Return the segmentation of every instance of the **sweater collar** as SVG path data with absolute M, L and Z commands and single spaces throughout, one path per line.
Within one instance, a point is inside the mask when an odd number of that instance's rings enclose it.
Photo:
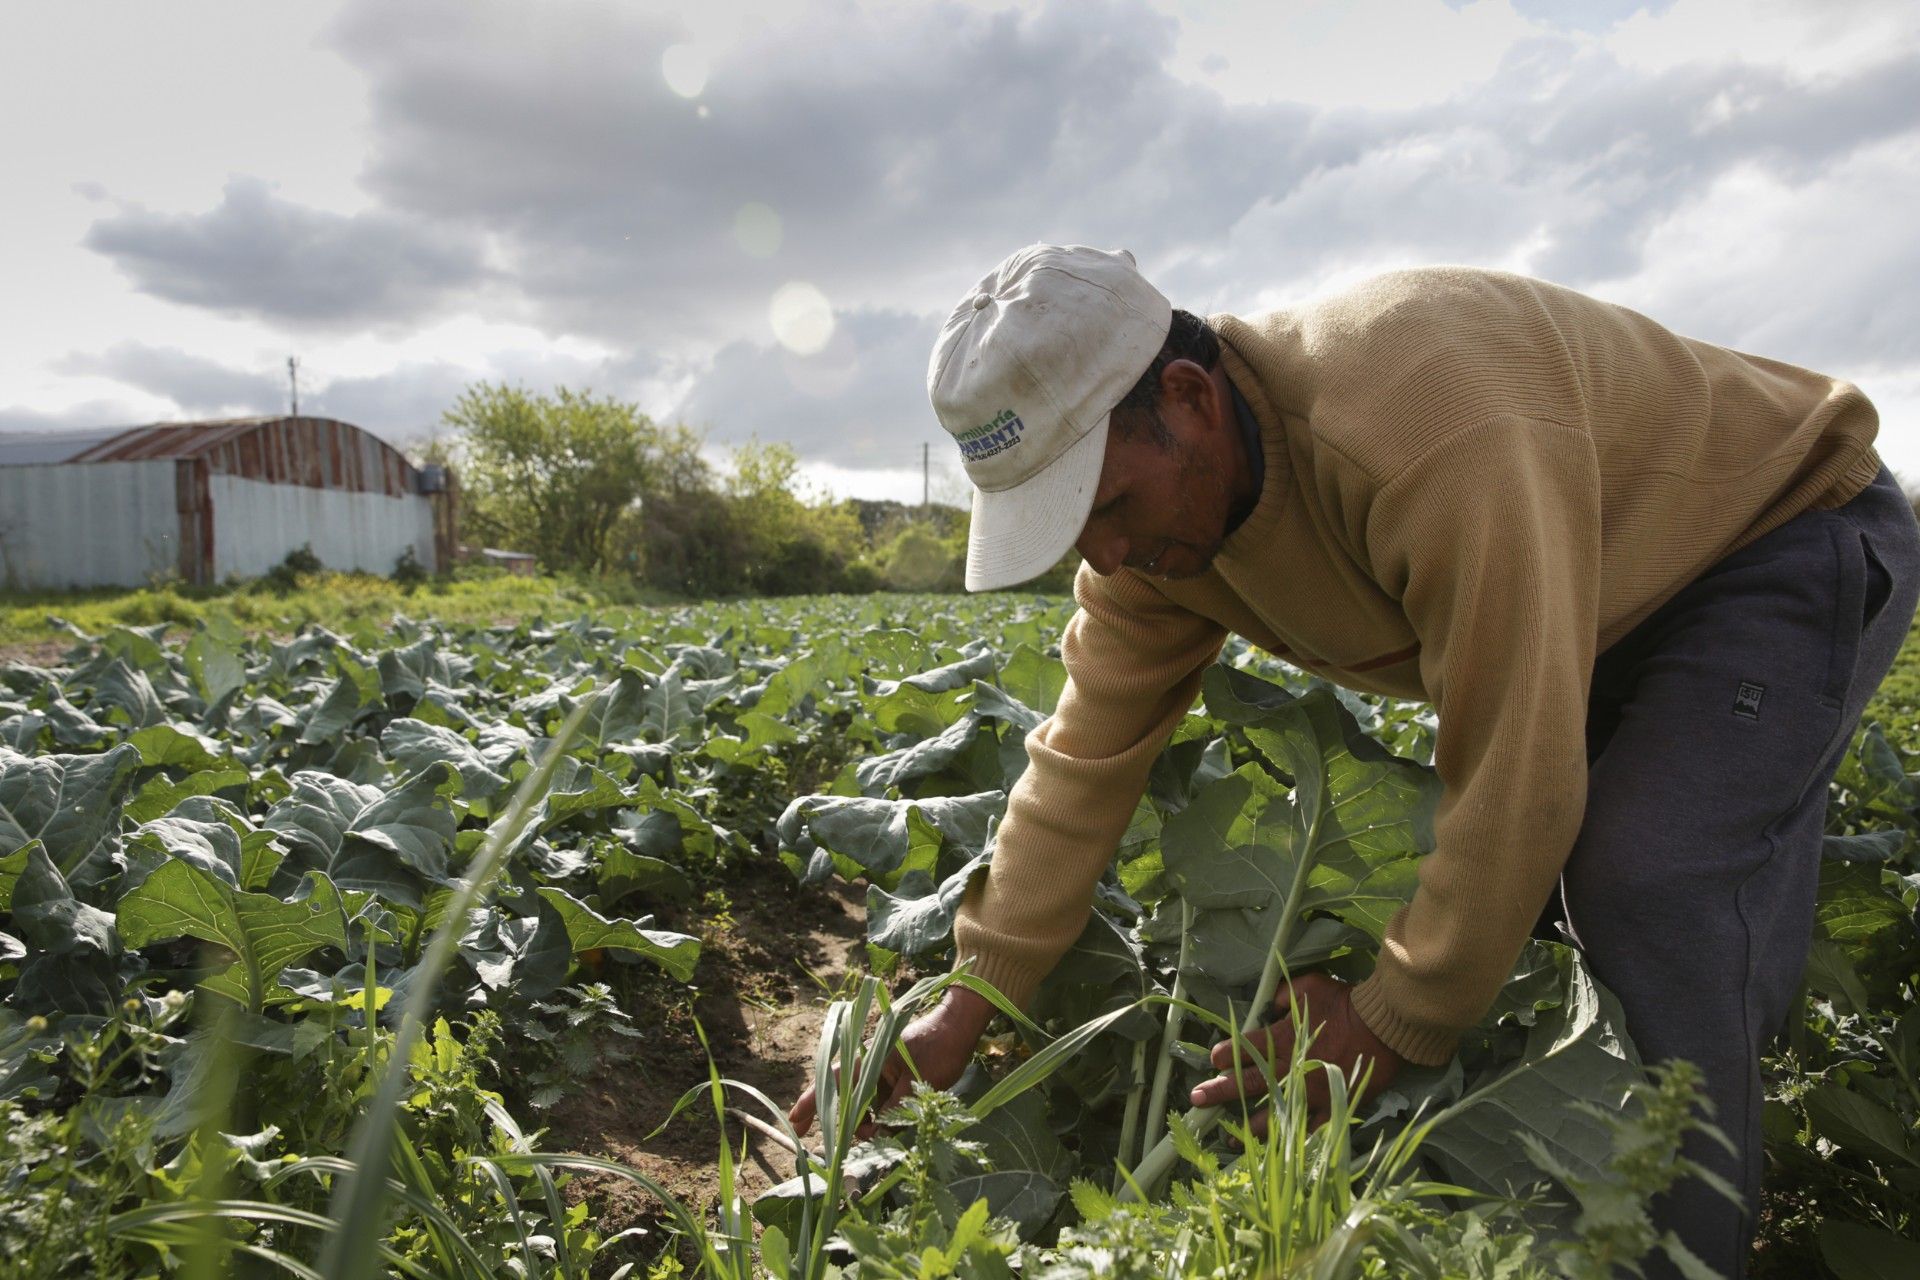
M 1271 536 L 1278 527 L 1288 505 L 1292 476 L 1283 421 L 1252 369 L 1216 325 L 1226 372 L 1233 389 L 1245 400 L 1258 427 L 1264 469 L 1259 498 L 1247 516 L 1223 541 L 1219 555 L 1234 559 L 1271 552 Z
M 1260 436 L 1260 428 L 1246 399 L 1229 380 L 1230 394 L 1243 451 L 1250 474 L 1251 492 L 1243 504 L 1236 504 L 1230 515 L 1227 531 L 1228 535 L 1240 526 L 1258 502 L 1264 486 L 1264 449 Z

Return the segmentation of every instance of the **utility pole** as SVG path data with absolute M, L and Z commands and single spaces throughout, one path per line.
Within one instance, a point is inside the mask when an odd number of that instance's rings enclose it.
M 930 517 L 930 445 L 923 441 L 923 520 Z
M 291 355 L 286 359 L 290 382 L 291 408 L 291 416 L 298 417 L 299 415 L 297 373 L 298 365 L 297 357 Z

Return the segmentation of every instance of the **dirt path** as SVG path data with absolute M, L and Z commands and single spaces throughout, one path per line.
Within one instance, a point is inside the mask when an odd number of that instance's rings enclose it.
M 831 890 L 798 891 L 789 880 L 736 894 L 733 923 L 709 936 L 696 979 L 702 993 L 692 1004 L 721 1076 L 754 1086 L 781 1107 L 789 1106 L 808 1082 L 827 1003 L 857 965 L 863 948 L 864 902 L 859 892 L 837 883 Z M 689 1207 L 704 1214 L 719 1202 L 718 1131 L 709 1102 L 703 1095 L 657 1136 L 652 1136 L 686 1090 L 708 1081 L 706 1060 L 682 1031 L 663 1027 L 660 1037 L 642 1042 L 638 1061 L 621 1068 L 602 1067 L 551 1109 L 543 1149 L 581 1151 L 625 1163 L 662 1183 Z M 605 1175 L 580 1178 L 570 1190 L 593 1201 L 602 1235 L 662 1218 L 659 1204 L 630 1182 Z M 726 1134 L 736 1157 L 745 1138 L 747 1158 L 737 1166 L 736 1188 L 747 1199 L 794 1176 L 793 1157 L 771 1140 L 731 1119 Z M 766 1119 L 747 1099 L 731 1103 Z

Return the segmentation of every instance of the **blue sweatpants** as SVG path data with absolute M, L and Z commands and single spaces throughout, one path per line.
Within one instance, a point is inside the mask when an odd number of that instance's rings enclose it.
M 1694 1179 L 1655 1205 L 1656 1216 L 1704 1260 L 1731 1278 L 1744 1275 L 1762 1174 L 1760 1052 L 1783 1027 L 1808 957 L 1829 785 L 1866 703 L 1889 669 L 1909 629 L 1920 594 L 1920 528 L 1895 479 L 1883 468 L 1876 482 L 1841 508 L 1803 514 L 1715 565 L 1598 658 L 1587 723 L 1590 772 L 1586 817 L 1561 879 L 1563 917 L 1598 976 L 1621 1000 L 1629 1032 L 1646 1062 L 1685 1058 L 1702 1067 L 1720 1126 L 1739 1148 L 1736 1156 L 1697 1136 L 1683 1151 L 1746 1192 L 1745 1214 Z M 1648 1275 L 1668 1275 L 1663 1259 Z

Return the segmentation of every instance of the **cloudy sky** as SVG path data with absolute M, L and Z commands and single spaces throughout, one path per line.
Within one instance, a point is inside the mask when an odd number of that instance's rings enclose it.
M 833 492 L 919 498 L 921 445 L 934 444 L 937 493 L 964 494 L 924 397 L 926 356 L 944 312 L 1001 256 L 1035 239 L 1129 248 L 1178 307 L 1246 312 L 1300 301 L 1381 269 L 1444 261 L 1523 271 L 1637 308 L 1690 335 L 1853 379 L 1881 406 L 1883 454 L 1920 482 L 1920 9 L 1909 0 L 1149 0 L 479 3 L 474 0 L 282 4 L 170 2 L 10 5 L 1 10 L 0 430 L 141 422 L 283 409 L 289 353 L 302 360 L 302 405 L 405 442 L 429 437 L 460 388 L 481 379 L 593 388 L 707 429 L 712 441 L 787 440 Z

